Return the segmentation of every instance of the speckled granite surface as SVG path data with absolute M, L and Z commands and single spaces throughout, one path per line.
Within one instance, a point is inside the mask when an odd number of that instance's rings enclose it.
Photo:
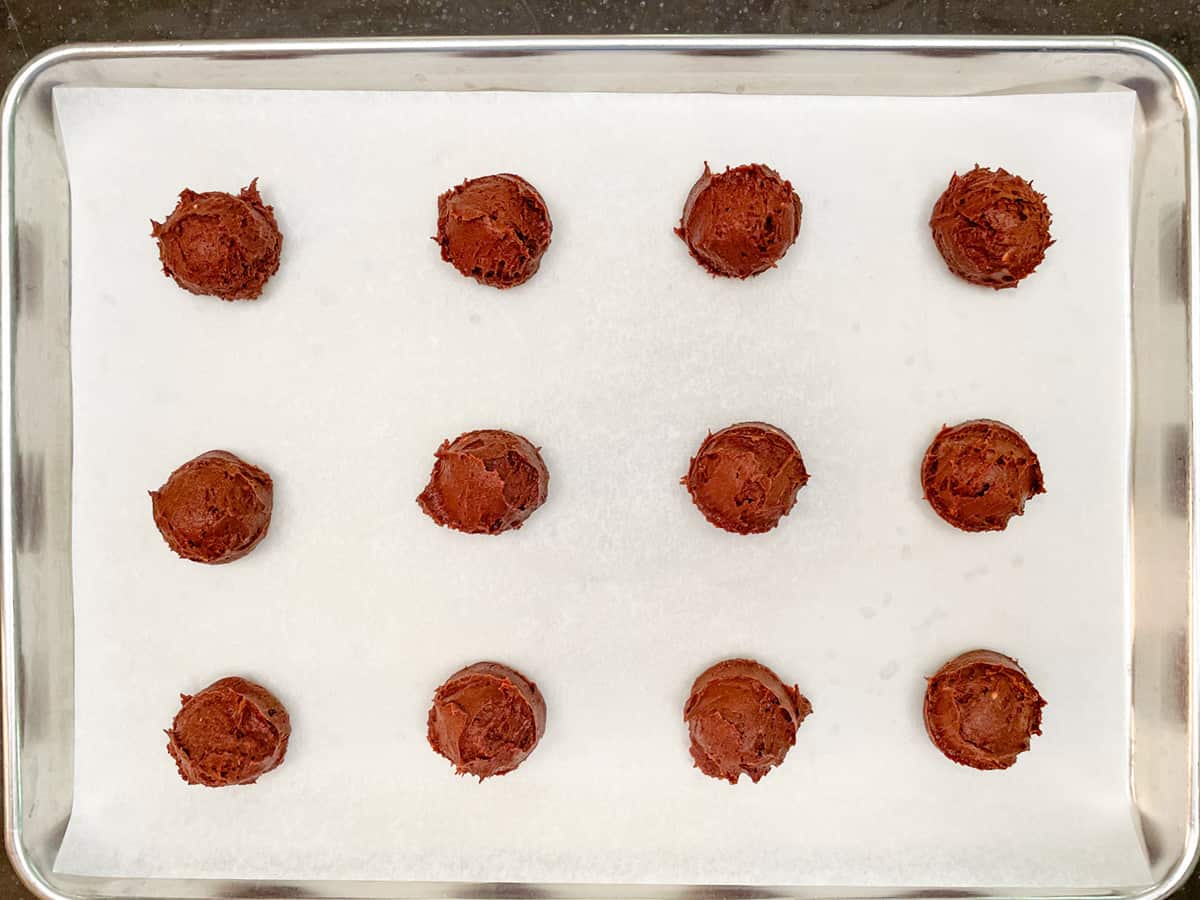
M 77 41 L 307 36 L 568 33 L 963 33 L 1132 34 L 1158 43 L 1187 63 L 1195 76 L 1200 58 L 1200 0 L 809 0 L 456 0 L 66 0 L 4 0 L 8 16 L 2 49 L 6 79 L 30 56 L 59 43 Z
M 1200 80 L 1200 0 L 812 0 L 583 0 L 295 0 L 1 0 L 7 19 L 0 51 L 5 82 L 33 55 L 63 42 L 264 37 L 563 33 L 842 33 L 1128 34 L 1151 40 L 1173 53 Z M 0 867 L 0 900 L 29 897 L 4 860 Z M 1194 877 L 1178 896 L 1200 900 L 1200 879 Z

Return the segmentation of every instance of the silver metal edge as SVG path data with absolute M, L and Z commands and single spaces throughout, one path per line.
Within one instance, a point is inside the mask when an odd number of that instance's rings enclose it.
M 1191 80 L 1178 61 L 1156 45 L 1133 37 L 1096 35 L 1032 36 L 1006 36 L 943 35 L 927 36 L 883 35 L 867 36 L 717 35 L 531 36 L 435 37 L 286 38 L 62 44 L 35 57 L 16 75 L 9 89 L 27 86 L 32 77 L 60 62 L 79 59 L 133 57 L 146 55 L 163 56 L 251 55 L 266 56 L 300 53 L 456 52 L 539 53 L 570 51 L 646 51 L 689 52 L 702 51 L 755 52 L 773 50 L 960 50 L 967 51 L 1018 50 L 1037 51 L 1056 50 L 1121 52 L 1141 56 L 1155 63 L 1176 83 Z
M 1175 87 L 1180 103 L 1184 106 L 1186 192 L 1185 209 L 1189 210 L 1185 227 L 1188 317 L 1190 418 L 1189 428 L 1190 458 L 1188 505 L 1188 521 L 1191 561 L 1189 576 L 1188 693 L 1189 803 L 1187 836 L 1180 858 L 1155 886 L 1134 896 L 1140 900 L 1160 900 L 1181 887 L 1195 869 L 1200 858 L 1200 725 L 1200 666 L 1196 657 L 1200 647 L 1196 618 L 1199 610 L 1196 575 L 1200 561 L 1195 515 L 1200 506 L 1200 448 L 1195 430 L 1200 418 L 1200 393 L 1197 382 L 1200 371 L 1200 318 L 1197 314 L 1197 304 L 1200 300 L 1200 139 L 1199 134 L 1200 96 L 1190 75 L 1176 58 L 1155 44 L 1132 37 L 1115 38 L 1116 50 L 1149 60 L 1164 73 Z
M 1187 178 L 1187 297 L 1189 313 L 1190 479 L 1188 522 L 1191 549 L 1188 687 L 1190 777 L 1188 831 L 1182 856 L 1155 886 L 1127 896 L 1128 900 L 1160 900 L 1179 888 L 1200 861 L 1200 671 L 1200 635 L 1194 623 L 1199 608 L 1195 574 L 1200 568 L 1195 512 L 1200 506 L 1200 445 L 1193 430 L 1200 419 L 1200 392 L 1197 381 L 1200 352 L 1200 318 L 1194 311 L 1200 296 L 1200 141 L 1197 134 L 1200 96 L 1188 72 L 1174 56 L 1147 40 L 1126 36 L 985 36 L 963 35 L 909 36 L 730 36 L 712 35 L 534 36 L 386 38 L 244 39 L 196 41 L 64 44 L 41 53 L 25 64 L 6 88 L 0 116 L 0 239 L 6 251 L 0 255 L 0 552 L 0 627 L 3 631 L 0 659 L 3 770 L 4 842 L 14 871 L 25 887 L 42 900 L 74 900 L 51 887 L 32 866 L 20 842 L 19 734 L 14 584 L 13 479 L 14 475 L 12 314 L 16 287 L 12 164 L 15 115 L 30 85 L 46 71 L 66 61 L 139 56 L 279 55 L 309 52 L 336 53 L 383 52 L 464 52 L 543 53 L 569 51 L 665 51 L 670 52 L 800 50 L 1057 50 L 1118 52 L 1142 57 L 1160 69 L 1175 87 L 1185 111 L 1185 167 Z
M 66 59 L 79 57 L 78 51 L 64 47 L 45 52 L 27 63 L 8 85 L 0 112 L 0 243 L 6 250 L 0 254 L 0 502 L 0 588 L 4 592 L 0 606 L 0 626 L 3 630 L 0 664 L 3 768 L 4 843 L 15 874 L 34 895 L 45 900 L 70 900 L 47 884 L 27 858 L 20 837 L 20 753 L 17 674 L 17 640 L 13 566 L 14 556 L 13 501 L 15 454 L 13 426 L 13 316 L 16 285 L 16 253 L 13 199 L 13 151 L 15 115 L 30 84 L 41 74 Z

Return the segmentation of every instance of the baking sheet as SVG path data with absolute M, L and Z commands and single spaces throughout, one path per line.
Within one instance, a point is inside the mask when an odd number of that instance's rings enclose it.
M 1132 93 L 926 99 L 754 96 L 236 92 L 61 88 L 54 93 L 72 191 L 76 764 L 74 806 L 57 869 L 107 875 L 514 881 L 1095 886 L 1149 881 L 1128 791 L 1128 258 Z M 927 214 L 951 172 L 980 161 L 1024 174 L 1049 196 L 1057 241 L 1039 272 L 1014 292 L 980 291 L 949 276 L 927 236 Z M 283 266 L 260 302 L 228 304 L 184 294 L 160 274 L 148 219 L 169 213 L 179 188 L 235 190 L 256 176 L 285 233 Z M 753 655 L 799 685 L 815 706 L 785 764 L 759 784 L 719 784 L 691 768 L 680 710 L 694 676 L 727 655 Z M 949 656 L 982 645 L 1019 657 L 1048 701 L 1043 735 L 1009 772 L 980 773 L 950 764 L 926 742 L 919 712 L 925 677 Z M 778 269 L 743 284 L 705 276 L 670 231 L 702 163 L 768 162 L 793 181 L 806 204 L 801 237 Z M 1016 425 L 1040 454 L 1049 491 L 1003 534 L 967 535 L 947 527 L 922 502 L 916 473 L 923 449 L 941 424 L 983 415 Z M 517 773 L 481 784 L 456 776 L 425 744 L 425 716 L 434 687 L 457 667 L 484 657 L 509 662 L 540 682 L 549 707 L 547 736 Z M 434 528 L 415 505 L 439 441 L 474 427 L 510 427 L 539 443 L 552 473 L 550 500 L 521 531 L 490 540 Z M 285 765 L 253 787 L 212 791 L 182 784 L 163 746 L 179 695 L 234 672 L 263 681 L 289 705 L 295 729 Z M 250 557 L 229 566 L 203 567 L 175 559 L 154 529 L 147 495 L 180 461 L 222 447 L 269 469 L 277 484 L 271 535 Z M 475 285 L 441 262 L 432 241 L 435 195 L 465 176 L 521 172 L 547 196 L 555 226 L 553 244 L 533 282 L 504 294 Z M 677 481 L 707 429 L 753 418 L 774 422 L 796 437 L 812 475 L 793 513 L 770 535 L 739 539 L 706 525 Z

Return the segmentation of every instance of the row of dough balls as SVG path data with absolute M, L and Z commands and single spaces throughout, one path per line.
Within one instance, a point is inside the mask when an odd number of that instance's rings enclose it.
M 271 206 L 264 204 L 255 180 L 239 193 L 181 191 L 176 207 L 162 222 L 152 221 L 152 236 L 157 240 L 163 271 L 188 292 L 231 300 L 257 298 L 279 267 L 283 239 Z M 1043 195 L 1022 177 L 977 165 L 965 175 L 954 174 L 933 209 L 929 225 L 936 245 L 951 272 L 971 283 L 998 289 L 1014 287 L 1037 268 L 1049 247 L 1051 215 Z M 713 174 L 707 165 L 686 198 L 677 232 L 698 264 L 715 276 L 745 279 L 777 266 L 799 235 L 803 204 L 790 183 L 769 167 L 754 162 Z M 464 275 L 489 286 L 506 290 L 533 278 L 551 241 L 552 223 L 546 201 L 534 186 L 518 175 L 503 173 L 467 180 L 437 197 L 437 236 L 442 258 Z
M 784 760 L 812 706 L 795 685 L 788 685 L 770 669 L 753 659 L 726 659 L 708 668 L 695 680 L 683 708 L 694 765 L 710 777 L 736 783 L 744 773 L 755 783 Z M 975 650 L 948 661 L 927 683 L 923 714 L 927 733 L 936 747 L 951 761 L 985 771 L 1009 768 L 1030 746 L 1031 735 L 1039 734 L 1044 700 L 1016 661 L 992 650 Z M 483 779 L 513 772 L 533 751 L 546 730 L 547 707 L 538 685 L 508 665 L 481 661 L 455 672 L 436 690 L 427 718 L 427 739 L 432 749 L 450 761 L 458 772 Z M 227 677 L 192 695 L 181 695 L 181 707 L 168 730 L 168 750 L 185 782 L 213 787 L 252 783 L 283 762 L 291 732 L 290 713 L 269 690 L 242 677 Z
M 428 484 L 416 501 L 435 523 L 466 533 L 494 535 L 521 527 L 548 497 L 549 471 L 537 446 L 519 434 L 496 429 L 467 432 L 439 446 Z M 272 514 L 273 482 L 269 473 L 225 450 L 212 450 L 194 458 L 173 471 L 159 490 L 150 492 L 154 521 L 167 543 L 180 557 L 207 564 L 227 563 L 247 555 L 267 534 Z M 942 429 L 927 449 L 920 468 L 925 497 L 941 518 L 964 531 L 1002 531 L 1013 516 L 1024 514 L 1025 501 L 1045 491 L 1039 460 L 1024 438 L 1013 428 L 992 420 L 973 420 Z M 698 509 L 713 526 L 740 535 L 763 533 L 775 528 L 793 507 L 809 476 L 796 443 L 781 429 L 762 422 L 736 424 L 706 436 L 682 480 Z

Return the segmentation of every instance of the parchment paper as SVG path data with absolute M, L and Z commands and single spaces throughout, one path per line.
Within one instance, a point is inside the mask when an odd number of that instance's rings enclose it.
M 1128 788 L 1127 537 L 1129 199 L 1132 93 L 940 99 L 538 94 L 294 93 L 61 89 L 55 94 L 72 187 L 76 761 L 74 810 L 57 866 L 63 871 L 119 875 L 777 884 L 1100 885 L 1148 879 Z M 785 764 L 757 785 L 716 783 L 692 768 L 680 711 L 693 677 L 727 655 L 753 655 L 799 686 L 815 706 Z M 283 266 L 259 302 L 230 304 L 184 293 L 160 273 L 148 219 L 168 214 L 181 187 L 235 191 L 256 175 L 285 232 Z M 998 295 L 950 277 L 927 234 L 928 211 L 951 174 L 978 161 L 1024 174 L 1049 196 L 1057 242 L 1030 281 Z M 1017 656 L 1048 700 L 1043 734 L 1011 771 L 982 773 L 950 764 L 926 740 L 920 715 L 924 680 L 948 657 L 982 645 Z M 800 238 L 778 269 L 745 283 L 709 278 L 671 232 L 705 159 L 717 167 L 759 160 L 793 180 L 805 203 Z M 1041 457 L 1049 491 L 1003 534 L 962 534 L 937 519 L 920 497 L 918 460 L 941 424 L 986 415 L 1021 429 Z M 458 667 L 485 657 L 512 664 L 540 683 L 550 708 L 546 738 L 517 773 L 483 783 L 458 777 L 425 743 L 426 713 L 435 686 Z M 541 445 L 552 474 L 549 500 L 523 530 L 491 540 L 435 528 L 415 504 L 441 440 L 477 426 L 515 429 Z M 289 705 L 295 729 L 285 765 L 253 787 L 213 790 L 183 785 L 164 747 L 179 696 L 234 672 L 263 681 Z M 180 463 L 210 448 L 230 449 L 273 473 L 277 500 L 269 538 L 244 561 L 212 568 L 177 560 L 154 529 L 148 495 Z M 435 196 L 465 176 L 521 172 L 549 198 L 555 234 L 541 271 L 530 284 L 505 294 L 474 284 L 437 257 Z M 796 438 L 813 477 L 781 528 L 742 539 L 709 527 L 677 482 L 707 429 L 756 418 L 779 424 Z

